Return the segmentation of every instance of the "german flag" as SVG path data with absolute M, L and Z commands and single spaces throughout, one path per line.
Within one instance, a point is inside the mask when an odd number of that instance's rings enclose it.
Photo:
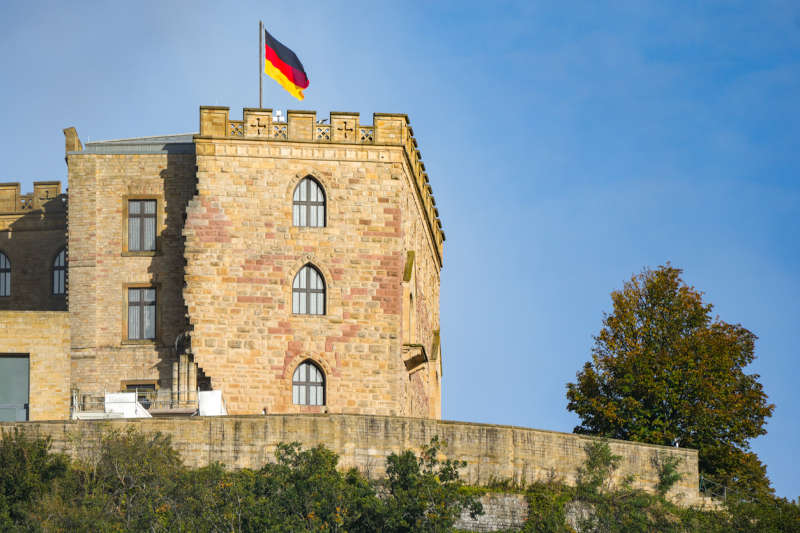
M 285 88 L 288 92 L 299 100 L 303 100 L 304 96 L 301 90 L 308 87 L 309 81 L 302 64 L 294 52 L 275 39 L 265 28 L 265 73 L 274 79 Z

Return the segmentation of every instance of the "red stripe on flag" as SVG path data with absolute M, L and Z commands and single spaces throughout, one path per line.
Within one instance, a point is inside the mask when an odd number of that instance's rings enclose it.
M 305 73 L 289 65 L 282 60 L 273 49 L 266 45 L 265 47 L 266 55 L 266 59 L 285 75 L 289 81 L 299 88 L 304 89 L 308 87 L 309 83 Z

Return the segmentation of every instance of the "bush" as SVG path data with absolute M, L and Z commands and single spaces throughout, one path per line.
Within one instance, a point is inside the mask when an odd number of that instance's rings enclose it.
M 51 453 L 51 441 L 49 437 L 29 436 L 15 427 L 12 431 L 2 431 L 0 438 L 0 508 L 0 530 L 4 531 L 12 528 L 14 524 L 20 522 L 26 515 L 30 501 L 48 492 L 53 481 L 65 475 L 69 463 L 64 455 Z

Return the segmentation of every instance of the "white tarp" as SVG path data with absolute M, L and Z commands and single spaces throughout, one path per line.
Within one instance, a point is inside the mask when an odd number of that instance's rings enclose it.
M 212 391 L 202 391 L 198 392 L 199 412 L 199 416 L 221 416 L 228 415 L 222 398 L 222 390 L 214 390 Z
M 118 414 L 125 418 L 151 418 L 150 414 L 137 400 L 137 396 L 135 392 L 127 392 L 123 393 L 105 393 L 105 413 L 111 413 Z

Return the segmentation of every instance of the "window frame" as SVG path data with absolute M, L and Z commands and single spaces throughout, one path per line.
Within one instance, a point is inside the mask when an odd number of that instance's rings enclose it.
M 148 410 L 152 407 L 155 407 L 154 403 L 156 401 L 159 389 L 159 384 L 158 380 L 152 379 L 141 379 L 137 380 L 121 380 L 120 392 L 135 392 L 137 396 L 137 400 L 144 408 Z M 140 401 L 140 391 L 151 392 L 153 397 L 152 400 L 143 394 L 145 401 Z
M 292 314 L 298 316 L 325 316 L 327 313 L 327 283 L 321 270 L 310 262 L 304 264 L 297 272 L 292 279 L 291 290 L 291 294 Z M 322 310 L 318 313 L 311 313 L 311 294 L 322 294 Z M 294 301 L 296 293 L 299 293 L 301 297 L 305 299 L 305 304 L 306 312 L 295 311 Z M 322 289 L 311 289 L 311 271 L 316 272 L 322 284 Z M 307 273 L 304 288 L 299 287 L 295 288 L 295 283 L 298 278 L 305 270 Z
M 292 226 L 300 228 L 323 228 L 327 227 L 327 194 L 321 182 L 311 175 L 305 175 L 295 186 L 292 191 Z M 316 185 L 322 197 L 322 201 L 313 201 L 309 199 L 310 195 L 307 194 L 307 200 L 296 200 L 295 197 L 301 186 L 307 181 Z M 313 226 L 308 223 L 310 219 L 311 207 L 322 207 L 322 224 Z M 295 224 L 295 212 L 296 208 L 305 213 L 306 224 Z
M 58 251 L 53 258 L 51 265 L 50 276 L 51 286 L 50 295 L 56 297 L 65 297 L 67 293 L 67 271 L 68 267 L 67 250 L 66 246 L 62 246 Z M 55 292 L 56 286 L 56 274 L 61 272 L 63 292 L 57 293 Z M 64 254 L 63 265 L 57 265 L 56 263 L 62 253 Z
M 160 289 L 160 285 L 156 283 L 132 283 L 123 285 L 122 333 L 122 344 L 143 344 L 150 345 L 157 344 L 161 331 L 160 325 L 161 321 Z M 129 309 L 130 305 L 129 296 L 131 289 L 151 289 L 155 290 L 155 294 L 154 305 L 155 309 L 154 316 L 154 338 L 139 338 L 137 339 L 129 338 L 128 323 L 129 325 Z M 147 306 L 141 305 L 139 306 L 142 310 Z M 139 320 L 143 319 L 142 315 Z
M 160 235 L 164 228 L 163 198 L 157 195 L 149 194 L 134 194 L 123 196 L 122 217 L 122 256 L 149 256 L 160 255 L 162 242 Z M 155 201 L 156 206 L 154 216 L 155 220 L 154 225 L 155 237 L 153 250 L 131 250 L 129 240 L 129 229 L 131 214 L 129 210 L 130 201 Z M 142 219 L 151 217 L 141 217 L 142 213 L 134 214 L 134 217 Z M 140 225 L 140 238 L 144 230 L 144 225 Z
M 305 359 L 296 366 L 292 376 L 292 404 L 296 406 L 307 407 L 323 407 L 327 405 L 327 379 L 324 371 L 321 365 L 317 364 L 313 359 Z M 311 367 L 315 368 L 321 377 L 321 381 L 311 381 L 308 377 L 303 381 L 294 380 L 299 370 L 304 367 Z M 321 403 L 308 404 L 311 388 L 320 387 L 322 396 Z M 298 390 L 304 391 L 303 397 L 307 403 L 295 403 L 295 387 L 301 387 Z M 308 376 L 308 372 L 306 369 L 306 376 Z
M 12 269 L 13 271 L 12 263 L 7 253 L 0 249 L 0 279 L 6 278 L 6 281 L 4 285 L 1 281 L 0 286 L 5 286 L 7 293 L 5 294 L 0 294 L 0 298 L 10 298 L 12 295 Z M 7 266 L 2 266 L 2 260 L 4 259 Z

